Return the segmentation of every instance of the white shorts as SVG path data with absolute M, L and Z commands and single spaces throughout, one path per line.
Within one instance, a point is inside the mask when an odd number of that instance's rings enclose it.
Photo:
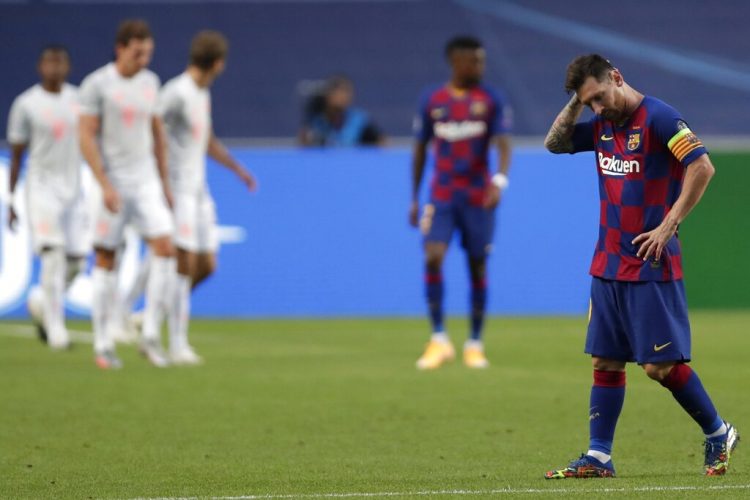
M 126 223 L 134 226 L 143 239 L 147 240 L 172 235 L 174 227 L 171 214 L 160 181 L 154 180 L 139 186 L 126 189 L 116 189 L 120 198 L 120 210 L 116 213 L 110 212 L 104 205 L 102 201 L 98 211 L 94 240 L 95 247 L 111 250 L 115 250 L 122 244 Z
M 174 215 L 176 228 L 174 238 L 175 247 L 194 253 L 215 253 L 218 248 L 218 240 L 215 204 L 209 192 L 204 190 L 197 193 L 188 193 L 176 191 L 174 195 Z
M 66 254 L 74 256 L 87 256 L 91 250 L 90 225 L 90 218 L 83 193 L 79 192 L 75 197 L 69 200 L 61 196 L 49 187 L 28 182 L 26 189 L 27 212 L 34 251 L 39 254 L 46 247 L 64 247 Z

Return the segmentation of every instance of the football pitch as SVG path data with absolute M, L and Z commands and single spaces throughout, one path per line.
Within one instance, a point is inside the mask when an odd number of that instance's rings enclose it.
M 207 360 L 203 367 L 157 369 L 147 365 L 130 345 L 118 348 L 126 367 L 119 372 L 102 372 L 94 367 L 90 344 L 80 343 L 69 353 L 52 353 L 31 337 L 30 326 L 0 321 L 0 497 L 5 498 L 379 498 L 604 498 L 737 498 L 750 496 L 750 442 L 739 444 L 726 477 L 702 477 L 702 434 L 662 387 L 646 378 L 637 366 L 629 366 L 627 396 L 615 441 L 616 479 L 546 481 L 542 476 L 547 469 L 562 466 L 587 448 L 590 361 L 582 352 L 586 318 L 497 318 L 488 321 L 486 343 L 491 369 L 471 372 L 457 361 L 435 372 L 419 372 L 413 367 L 427 337 L 425 319 L 372 319 L 241 321 L 193 321 L 193 345 Z M 747 392 L 750 312 L 693 312 L 693 364 L 722 414 L 750 437 L 750 403 Z M 458 318 L 448 324 L 457 347 L 463 340 L 465 320 Z M 88 330 L 88 323 L 74 323 L 74 329 Z

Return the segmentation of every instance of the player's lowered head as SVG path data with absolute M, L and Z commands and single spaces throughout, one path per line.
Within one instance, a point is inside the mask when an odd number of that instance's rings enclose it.
M 41 52 L 38 61 L 37 68 L 43 88 L 48 91 L 56 93 L 60 91 L 70 72 L 70 60 L 68 51 L 63 45 L 47 45 Z
M 451 82 L 454 87 L 461 88 L 467 88 L 475 86 L 479 84 L 484 76 L 486 61 L 486 56 L 485 51 L 480 40 L 474 37 L 468 36 L 456 36 L 448 41 L 444 49 L 445 56 L 449 63 L 452 71 Z
M 191 43 L 188 71 L 200 87 L 209 87 L 217 77 L 225 70 L 229 44 L 225 36 L 218 31 L 204 30 L 195 35 Z
M 598 54 L 590 54 L 577 57 L 567 66 L 565 88 L 568 93 L 575 93 L 581 103 L 589 108 L 596 114 L 610 121 L 619 122 L 625 121 L 638 105 L 642 96 L 625 82 L 621 73 L 605 58 Z
M 120 74 L 125 77 L 132 77 L 150 64 L 154 49 L 154 41 L 149 26 L 144 20 L 136 19 L 122 21 L 118 28 L 115 40 L 115 64 Z

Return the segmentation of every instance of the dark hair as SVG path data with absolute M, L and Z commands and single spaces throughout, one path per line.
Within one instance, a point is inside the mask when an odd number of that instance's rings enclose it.
M 50 52 L 53 53 L 63 54 L 70 59 L 69 51 L 64 45 L 60 44 L 56 44 L 52 43 L 54 44 L 49 44 L 43 47 L 39 53 L 38 61 L 42 59 L 46 53 Z
M 121 46 L 127 46 L 132 39 L 143 40 L 151 38 L 153 37 L 148 24 L 146 21 L 139 19 L 129 19 L 121 22 L 116 33 L 115 44 Z
M 597 81 L 601 82 L 605 77 L 615 67 L 606 59 L 598 54 L 590 54 L 577 57 L 568 65 L 566 74 L 565 89 L 568 93 L 577 91 L 588 77 L 594 77 Z
M 225 59 L 227 55 L 229 45 L 227 39 L 219 31 L 205 30 L 196 34 L 192 41 L 190 51 L 190 64 L 204 70 L 208 70 L 212 68 L 216 61 Z
M 447 42 L 444 51 L 445 58 L 449 58 L 455 50 L 465 50 L 463 49 L 475 50 L 483 47 L 482 42 L 477 38 L 470 36 L 457 36 L 452 38 Z
M 327 79 L 324 85 L 324 93 L 328 94 L 336 90 L 347 87 L 352 88 L 354 87 L 352 80 L 347 76 L 342 74 L 338 74 L 332 76 Z

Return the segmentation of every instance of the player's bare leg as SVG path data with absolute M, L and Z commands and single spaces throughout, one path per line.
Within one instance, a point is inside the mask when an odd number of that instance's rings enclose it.
M 471 317 L 470 320 L 470 338 L 465 342 L 463 356 L 464 362 L 467 367 L 481 369 L 489 367 L 489 362 L 486 357 L 484 351 L 484 347 L 481 336 L 484 322 L 486 305 L 487 288 L 486 281 L 486 257 L 476 258 L 468 257 L 468 263 L 471 289 L 470 296 Z
M 199 254 L 177 247 L 177 273 L 174 291 L 174 306 L 169 315 L 169 326 L 170 340 L 169 353 L 171 361 L 176 364 L 185 364 L 192 365 L 199 364 L 203 361 L 195 352 L 188 340 L 189 321 L 191 304 L 191 293 L 193 280 L 199 265 Z
M 455 359 L 455 350 L 444 328 L 443 319 L 443 289 L 442 268 L 447 249 L 447 244 L 440 242 L 426 242 L 424 247 L 425 255 L 425 276 L 426 292 L 430 318 L 433 332 L 430 340 L 423 354 L 417 361 L 416 365 L 418 369 L 436 369 L 446 362 Z
M 172 298 L 174 296 L 173 287 L 175 271 L 174 247 L 169 236 L 162 236 L 147 240 L 152 256 L 151 266 L 146 287 L 141 352 L 154 366 L 161 367 L 167 366 L 169 362 L 163 350 L 160 335 L 161 326 L 165 316 L 174 306 Z
M 192 273 L 192 289 L 194 290 L 198 285 L 202 283 L 215 272 L 217 266 L 216 261 L 216 253 L 198 253 L 196 254 L 195 266 Z
M 95 249 L 95 266 L 92 272 L 93 297 L 92 306 L 92 321 L 94 337 L 94 346 L 96 365 L 103 369 L 117 369 L 122 367 L 122 363 L 115 353 L 115 344 L 111 332 L 111 324 L 115 310 L 115 303 L 117 296 L 117 277 L 115 271 L 115 251 L 99 247 Z

